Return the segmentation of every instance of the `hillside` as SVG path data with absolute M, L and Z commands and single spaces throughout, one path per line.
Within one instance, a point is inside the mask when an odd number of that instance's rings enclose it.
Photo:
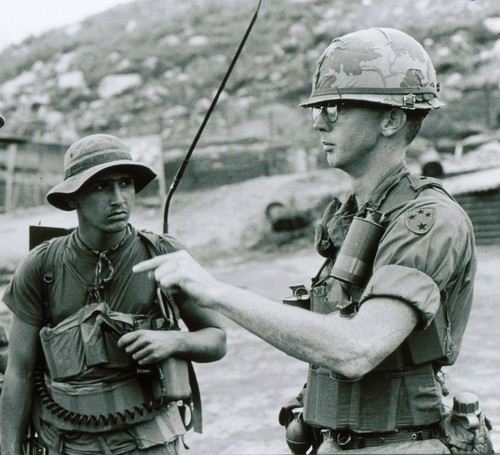
M 184 142 L 193 137 L 253 14 L 257 3 L 232 0 L 200 0 L 185 2 L 170 0 L 137 0 L 89 18 L 76 25 L 52 31 L 4 50 L 0 55 L 0 111 L 8 120 L 1 134 L 26 136 L 36 140 L 67 143 L 84 134 L 106 131 L 124 136 L 134 136 L 162 132 L 167 141 Z M 385 26 L 403 29 L 422 42 L 435 62 L 447 108 L 435 116 L 433 122 L 425 125 L 423 134 L 434 141 L 460 138 L 473 133 L 488 131 L 498 126 L 500 42 L 500 3 L 496 0 L 459 0 L 451 2 L 434 2 L 430 0 L 353 0 L 348 2 L 340 0 L 274 0 L 263 2 L 256 25 L 229 81 L 204 136 L 256 136 L 305 145 L 312 139 L 308 115 L 295 107 L 308 94 L 313 66 L 320 52 L 335 35 L 369 26 Z

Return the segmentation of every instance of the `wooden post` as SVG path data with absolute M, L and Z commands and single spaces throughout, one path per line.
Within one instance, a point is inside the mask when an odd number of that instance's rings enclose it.
M 10 144 L 8 148 L 6 172 L 5 193 L 5 210 L 7 213 L 13 210 L 14 204 L 14 195 L 15 175 L 15 171 L 17 151 L 17 144 Z

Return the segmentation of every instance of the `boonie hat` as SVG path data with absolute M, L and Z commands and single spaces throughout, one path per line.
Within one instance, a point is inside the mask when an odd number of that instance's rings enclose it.
M 47 194 L 47 201 L 52 205 L 62 210 L 69 211 L 74 209 L 67 204 L 67 196 L 75 193 L 91 178 L 102 171 L 112 168 L 120 168 L 132 173 L 136 193 L 140 191 L 156 177 L 155 172 L 147 166 L 133 161 L 130 151 L 123 141 L 114 136 L 106 134 L 94 134 L 80 139 L 69 147 L 64 156 L 64 181 L 53 187 Z

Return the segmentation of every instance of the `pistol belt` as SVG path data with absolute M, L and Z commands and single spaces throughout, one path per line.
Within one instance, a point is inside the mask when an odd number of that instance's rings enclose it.
M 427 426 L 411 428 L 402 428 L 392 432 L 370 433 L 359 433 L 348 430 L 342 430 L 338 431 L 332 430 L 322 430 L 323 434 L 336 442 L 342 450 L 350 450 L 381 446 L 387 444 L 422 441 L 438 437 L 439 433 L 437 425 L 432 426 Z

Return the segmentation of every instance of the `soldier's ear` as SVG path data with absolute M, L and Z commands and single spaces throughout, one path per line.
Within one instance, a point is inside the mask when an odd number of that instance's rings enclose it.
M 399 131 L 403 129 L 406 123 L 407 119 L 406 115 L 403 110 L 398 108 L 387 110 L 382 117 L 382 121 L 381 125 L 382 129 L 382 134 L 387 137 L 393 136 L 395 134 Z

